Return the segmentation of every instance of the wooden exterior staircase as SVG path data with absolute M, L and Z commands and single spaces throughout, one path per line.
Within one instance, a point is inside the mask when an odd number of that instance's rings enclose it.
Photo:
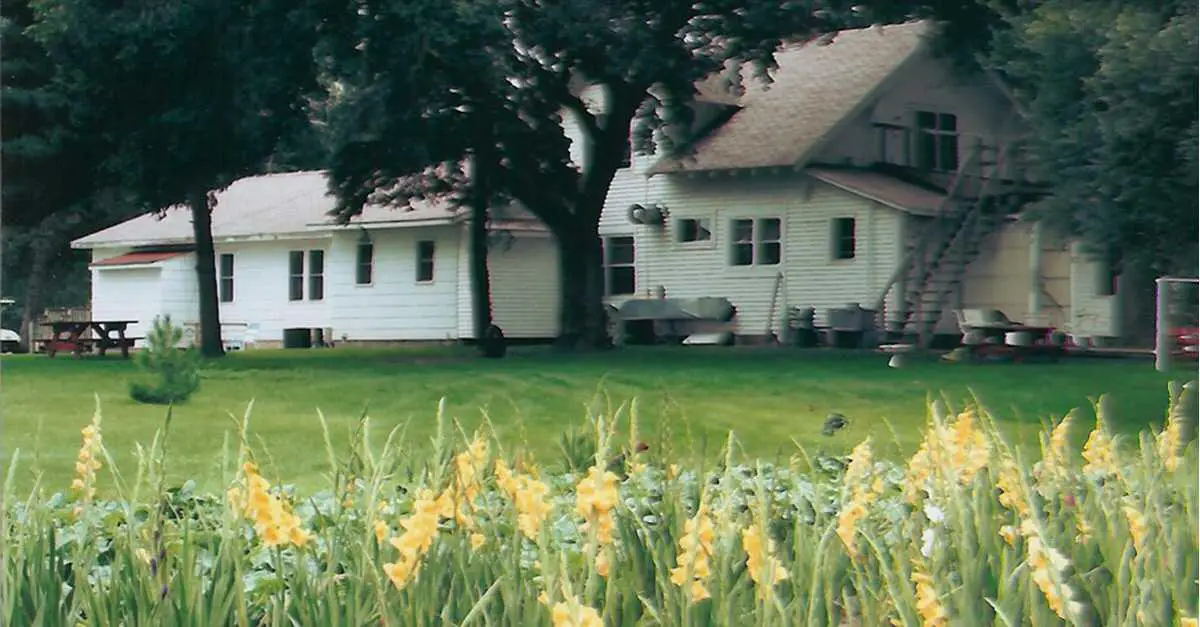
M 996 189 L 1012 143 L 1006 143 L 997 149 L 976 144 L 961 162 L 941 204 L 933 217 L 928 220 L 878 297 L 874 307 L 881 317 L 878 323 L 894 341 L 915 342 L 920 348 L 928 348 L 947 307 L 960 291 L 969 264 L 977 258 L 986 240 L 1003 222 L 1008 212 L 1003 189 Z M 887 308 L 887 297 L 893 293 L 899 296 L 897 305 Z

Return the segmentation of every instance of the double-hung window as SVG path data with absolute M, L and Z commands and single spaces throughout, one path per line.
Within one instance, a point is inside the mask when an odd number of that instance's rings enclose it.
M 782 255 L 782 223 L 780 218 L 745 218 L 732 220 L 730 229 L 731 241 L 730 264 L 734 266 L 769 266 L 781 264 Z

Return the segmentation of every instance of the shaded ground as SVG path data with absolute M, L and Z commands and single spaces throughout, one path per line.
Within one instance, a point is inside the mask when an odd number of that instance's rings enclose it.
M 883 356 L 815 351 L 697 347 L 618 350 L 599 355 L 567 356 L 532 347 L 517 347 L 503 360 L 464 359 L 469 349 L 439 348 L 373 350 L 249 351 L 207 366 L 200 392 L 176 411 L 170 442 L 170 476 L 193 478 L 205 488 L 219 488 L 223 440 L 253 399 L 252 431 L 266 443 L 282 478 L 304 487 L 316 485 L 327 468 L 317 409 L 327 417 L 336 443 L 344 443 L 362 410 L 369 408 L 375 446 L 381 446 L 389 430 L 406 423 L 406 449 L 419 456 L 432 436 L 437 400 L 445 396 L 448 412 L 472 429 L 485 411 L 507 446 L 526 442 L 544 464 L 557 464 L 559 437 L 581 422 L 589 405 L 600 409 L 638 397 L 640 427 L 655 447 L 683 455 L 714 453 L 732 428 L 750 455 L 784 459 L 796 452 L 793 439 L 812 451 L 843 453 L 869 433 L 891 456 L 912 452 L 926 417 L 926 400 L 933 394 L 961 404 L 974 394 L 993 411 L 1007 435 L 1031 442 L 1040 420 L 1081 407 L 1090 421 L 1091 399 L 1106 391 L 1113 396 L 1113 427 L 1128 434 L 1163 419 L 1167 380 L 1144 361 L 1093 361 L 1038 365 L 956 365 L 922 361 L 900 370 L 889 369 Z M 135 472 L 134 444 L 149 442 L 166 412 L 162 407 L 136 405 L 127 397 L 128 382 L 137 375 L 131 363 L 117 359 L 47 359 L 39 355 L 5 358 L 2 364 L 3 454 L 6 466 L 14 448 L 22 449 L 21 485 L 30 485 L 34 465 L 44 471 L 47 486 L 68 486 L 81 427 L 90 419 L 96 393 L 104 414 L 104 440 L 126 473 Z M 850 425 L 830 438 L 819 434 L 826 415 L 835 411 L 848 417 Z

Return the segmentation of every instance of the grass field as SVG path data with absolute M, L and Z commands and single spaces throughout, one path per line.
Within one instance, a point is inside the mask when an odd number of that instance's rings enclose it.
M 517 348 L 503 361 L 473 359 L 455 349 L 260 351 L 232 355 L 205 368 L 201 390 L 186 404 L 175 409 L 169 444 L 169 474 L 177 480 L 192 478 L 205 489 L 219 489 L 223 439 L 253 399 L 251 430 L 269 449 L 279 478 L 305 488 L 316 484 L 326 467 L 318 408 L 328 420 L 335 443 L 345 442 L 365 406 L 369 410 L 375 446 L 396 426 L 406 425 L 405 445 L 417 456 L 430 441 L 438 399 L 445 396 L 448 413 L 469 429 L 481 423 L 484 409 L 506 447 L 526 443 L 544 464 L 554 464 L 559 439 L 567 429 L 583 424 L 586 409 L 638 399 L 640 426 L 653 446 L 670 446 L 679 457 L 716 452 L 731 428 L 751 455 L 786 458 L 796 452 L 793 439 L 810 450 L 841 454 L 872 433 L 884 456 L 912 452 L 925 419 L 927 397 L 944 395 L 957 404 L 975 395 L 1001 419 L 1001 429 L 1016 440 L 1029 440 L 1042 419 L 1078 408 L 1090 410 L 1091 399 L 1105 392 L 1113 396 L 1112 428 L 1127 434 L 1162 421 L 1167 398 L 1167 380 L 1144 361 L 1099 361 L 1036 365 L 960 365 L 921 361 L 894 371 L 881 356 L 770 349 L 696 349 L 628 349 L 590 356 L 559 355 L 541 349 Z M 164 419 L 165 408 L 135 404 L 127 395 L 129 381 L 138 375 L 127 360 L 15 356 L 2 362 L 3 457 L 6 466 L 14 449 L 21 449 L 21 485 L 32 485 L 35 469 L 44 472 L 43 482 L 49 491 L 67 488 L 81 428 L 90 419 L 97 394 L 103 410 L 105 443 L 126 473 L 134 471 L 134 443 L 149 441 Z M 836 410 L 849 418 L 849 426 L 830 438 L 819 434 L 825 417 Z M 1089 420 L 1080 420 L 1080 435 L 1090 429 Z

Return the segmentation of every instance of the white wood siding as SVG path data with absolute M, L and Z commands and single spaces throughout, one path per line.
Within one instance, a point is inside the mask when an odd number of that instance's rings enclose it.
M 258 339 L 264 341 L 282 341 L 283 329 L 295 327 L 317 328 L 330 326 L 331 277 L 330 272 L 330 240 L 326 238 L 298 240 L 281 240 L 268 242 L 220 243 L 216 244 L 217 265 L 222 254 L 230 253 L 234 254 L 234 301 L 220 303 L 220 318 L 223 323 L 243 323 L 260 325 Z M 325 279 L 324 298 L 319 301 L 308 300 L 308 250 L 325 250 Z M 305 250 L 305 301 L 288 301 L 289 252 L 294 250 Z
M 997 309 L 1005 313 L 1008 318 L 1029 324 L 1043 324 L 1069 329 L 1072 319 L 1070 256 L 1063 246 L 1043 233 L 1041 242 L 1040 295 L 1040 311 L 1030 311 L 1030 296 L 1033 288 L 1030 259 L 1032 225 L 1020 222 L 1008 222 L 988 238 L 979 255 L 968 267 L 963 284 L 962 308 Z
M 1120 303 L 1118 295 L 1101 295 L 1100 288 L 1102 281 L 1107 281 L 1106 267 L 1084 251 L 1081 245 L 1073 244 L 1071 248 L 1070 263 L 1070 295 L 1073 305 L 1071 323 L 1071 333 L 1083 336 L 1120 337 Z
M 638 296 L 649 296 L 661 284 L 669 297 L 726 297 L 737 307 L 737 333 L 757 336 L 767 331 L 767 318 L 777 273 L 783 271 L 784 279 L 776 309 L 775 330 L 789 306 L 811 306 L 817 308 L 817 321 L 824 321 L 826 309 L 856 303 L 870 308 L 901 257 L 900 240 L 903 214 L 801 175 L 688 178 L 673 175 L 657 176 L 648 181 L 621 172 L 607 201 L 601 225 L 602 235 L 634 235 L 636 252 L 636 275 Z M 784 241 L 781 265 L 740 267 L 730 265 L 730 221 L 750 217 L 780 217 Z M 832 221 L 836 218 L 856 219 L 856 257 L 850 261 L 832 259 Z M 627 206 L 633 202 L 665 204 L 671 216 L 664 228 L 629 224 L 626 218 Z M 676 241 L 677 220 L 681 218 L 708 218 L 714 235 L 708 242 L 682 243 Z M 616 305 L 626 297 L 609 299 Z
M 173 323 L 178 325 L 188 321 L 199 321 L 199 305 L 198 284 L 195 271 L 195 254 L 187 254 L 178 256 L 162 262 L 161 284 L 162 298 L 160 309 L 161 314 L 170 316 Z M 237 279 L 235 275 L 235 290 Z
M 495 246 L 489 252 L 488 263 L 494 323 L 502 329 L 506 337 L 521 339 L 549 339 L 557 336 L 559 325 L 559 266 L 555 241 L 547 234 L 515 233 L 511 243 Z M 469 246 L 465 244 L 468 235 L 464 230 L 460 258 L 458 285 L 458 337 L 474 338 L 469 259 Z
M 358 232 L 340 232 L 335 235 L 327 263 L 326 297 L 331 307 L 328 326 L 332 327 L 334 340 L 442 340 L 455 338 L 457 333 L 460 229 L 452 226 L 370 230 L 374 247 L 373 282 L 369 285 L 355 285 Z M 417 246 L 421 240 L 435 241 L 434 280 L 420 284 L 417 280 Z

